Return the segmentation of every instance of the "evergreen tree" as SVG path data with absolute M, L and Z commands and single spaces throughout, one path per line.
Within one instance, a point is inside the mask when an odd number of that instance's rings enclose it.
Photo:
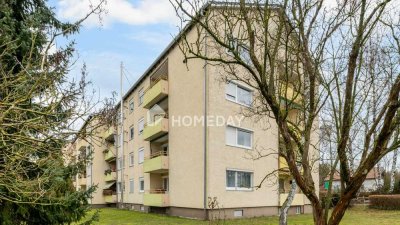
M 69 71 L 70 60 L 74 53 L 73 42 L 49 55 L 49 44 L 57 37 L 66 37 L 79 31 L 81 20 L 76 23 L 64 23 L 57 19 L 53 10 L 47 4 L 45 0 L 0 0 L 0 158 L 0 224 L 63 224 L 81 220 L 89 209 L 88 200 L 95 187 L 82 191 L 75 191 L 72 181 L 76 174 L 83 170 L 85 166 L 82 162 L 66 162 L 62 150 L 75 135 L 82 135 L 73 131 L 71 127 L 72 122 L 87 115 L 87 111 L 82 109 L 82 104 L 85 100 L 85 71 L 80 82 L 68 82 L 66 76 Z M 91 9 L 87 16 L 101 12 L 101 4 Z

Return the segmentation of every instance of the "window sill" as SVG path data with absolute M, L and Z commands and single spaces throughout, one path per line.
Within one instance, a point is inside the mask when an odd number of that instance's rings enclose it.
M 227 146 L 239 148 L 247 150 L 252 150 L 252 147 L 243 146 L 239 145 L 236 145 L 226 144 Z
M 253 188 L 231 188 L 227 187 L 226 190 L 227 191 L 233 191 L 248 192 L 252 192 L 253 190 Z
M 235 101 L 228 98 L 224 98 L 228 101 L 234 103 L 247 108 L 252 108 L 252 106 L 250 105 L 248 105 Z

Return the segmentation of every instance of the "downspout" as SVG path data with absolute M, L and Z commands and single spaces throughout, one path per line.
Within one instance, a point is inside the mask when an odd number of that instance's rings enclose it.
M 208 104 L 207 97 L 208 97 L 207 93 L 208 89 L 207 76 L 207 62 L 208 61 L 204 60 L 204 84 L 203 82 L 204 88 L 204 116 L 204 166 L 204 182 L 203 180 L 204 186 L 204 194 L 203 199 L 204 215 L 206 220 L 208 219 L 207 208 L 207 145 L 208 141 L 207 136 L 207 109 L 208 111 L 207 104 Z M 204 35 L 206 35 L 204 41 L 205 41 L 204 45 L 205 55 L 207 58 L 207 34 Z

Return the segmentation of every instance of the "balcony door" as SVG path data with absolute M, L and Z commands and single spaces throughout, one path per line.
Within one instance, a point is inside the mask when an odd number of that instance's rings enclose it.
M 163 183 L 163 189 L 166 191 L 170 190 L 169 189 L 169 179 L 170 178 L 166 177 L 161 178 L 163 179 L 162 185 Z

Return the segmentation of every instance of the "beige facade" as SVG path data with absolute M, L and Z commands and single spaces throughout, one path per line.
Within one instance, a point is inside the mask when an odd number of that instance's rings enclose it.
M 273 120 L 265 118 L 261 120 L 249 117 L 243 117 L 241 112 L 251 106 L 237 100 L 238 96 L 232 96 L 227 94 L 229 88 L 235 88 L 237 95 L 240 89 L 254 97 L 255 91 L 243 84 L 235 83 L 231 86 L 221 80 L 218 68 L 205 65 L 204 60 L 192 60 L 185 64 L 182 52 L 173 42 L 136 83 L 132 87 L 123 98 L 123 122 L 119 121 L 116 130 L 101 128 L 99 145 L 78 140 L 75 144 L 78 151 L 89 144 L 93 147 L 94 155 L 93 160 L 86 173 L 86 181 L 77 178 L 76 187 L 85 187 L 98 183 L 98 188 L 91 203 L 95 205 L 115 204 L 119 207 L 151 212 L 163 212 L 172 215 L 199 218 L 206 218 L 215 212 L 208 207 L 208 197 L 216 197 L 220 207 L 224 209 L 225 218 L 276 215 L 287 194 L 290 177 L 287 173 L 279 173 L 274 179 L 270 179 L 259 188 L 255 188 L 268 173 L 285 167 L 285 162 L 280 160 L 277 154 L 255 160 L 251 159 L 256 153 L 266 151 L 279 152 L 279 141 L 277 127 Z M 291 212 L 296 213 L 310 212 L 309 200 L 300 192 L 296 194 Z M 318 162 L 313 170 L 316 183 L 318 185 Z M 112 177 L 104 175 L 105 171 L 111 169 Z M 189 31 L 188 37 L 196 35 L 195 31 Z M 317 133 L 312 136 L 316 144 L 318 137 Z M 207 125 L 202 124 L 207 120 Z M 108 155 L 111 151 L 112 157 Z

